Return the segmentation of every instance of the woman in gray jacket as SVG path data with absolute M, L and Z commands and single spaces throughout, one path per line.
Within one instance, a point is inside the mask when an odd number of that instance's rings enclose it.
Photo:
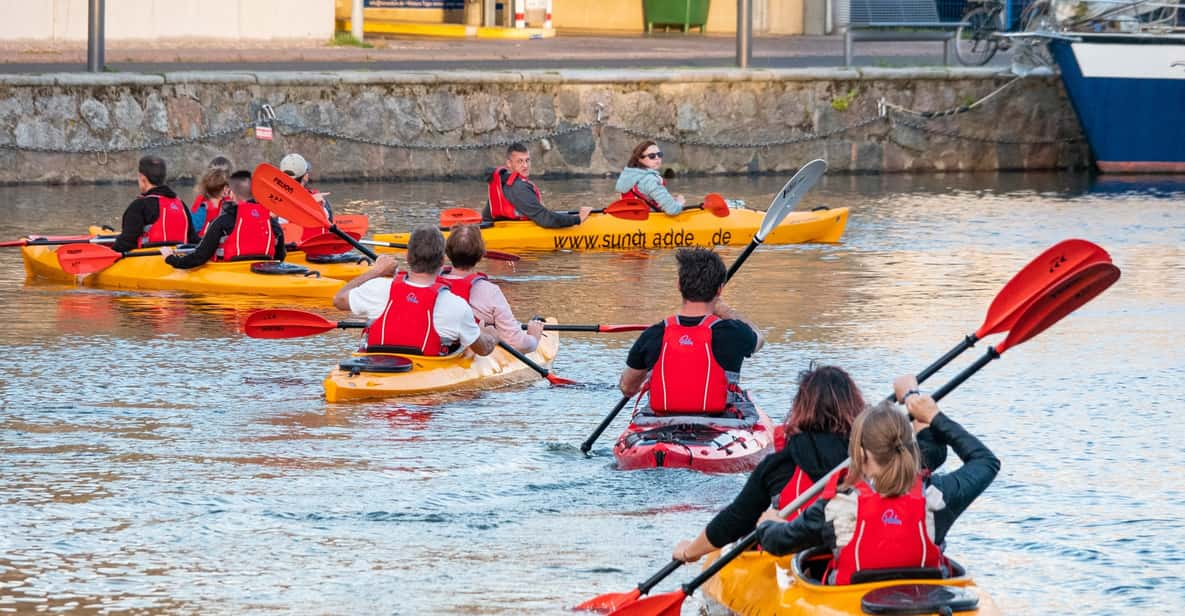
M 662 164 L 663 153 L 654 141 L 647 140 L 637 145 L 634 149 L 627 165 L 617 180 L 616 187 L 622 198 L 637 198 L 649 204 L 653 210 L 663 212 L 671 216 L 679 214 L 686 203 L 682 195 L 672 196 L 665 187 L 665 182 L 659 171 Z

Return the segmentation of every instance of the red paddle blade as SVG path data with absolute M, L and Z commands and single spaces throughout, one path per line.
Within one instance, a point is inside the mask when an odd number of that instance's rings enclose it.
M 1011 329 L 1028 304 L 1038 298 L 1055 283 L 1068 277 L 1084 265 L 1100 261 L 1110 262 L 1110 256 L 1104 249 L 1088 241 L 1079 239 L 1069 239 L 1056 244 L 1039 255 L 1018 272 L 1000 291 L 989 308 L 984 322 L 974 335 L 981 339 L 989 335 Z
M 687 595 L 682 589 L 673 592 L 650 596 L 629 604 L 610 612 L 610 616 L 679 616 L 681 612 L 681 606 Z
M 256 167 L 252 177 L 252 192 L 257 201 L 277 215 L 302 227 L 328 227 L 330 224 L 323 208 L 303 186 L 293 178 L 268 163 L 262 163 Z
M 313 237 L 299 243 L 297 249 L 304 252 L 310 256 L 317 256 L 341 254 L 351 250 L 352 246 L 333 233 L 325 233 Z M 354 236 L 351 232 L 349 235 Z
M 369 230 L 369 216 L 362 214 L 341 214 L 334 217 L 334 224 L 341 230 L 357 237 L 364 235 Z
M 614 202 L 609 205 L 604 209 L 604 213 L 608 214 L 620 219 L 638 221 L 643 221 L 648 219 L 652 210 L 649 205 L 637 198 L 625 198 Z
M 485 253 L 485 258 L 495 260 L 515 262 L 519 261 L 521 258 L 519 255 L 495 250 L 487 250 Z
M 284 223 L 282 226 L 282 230 L 284 234 L 285 240 L 287 243 L 299 242 L 304 232 L 304 228 L 292 223 Z
M 704 198 L 703 205 L 703 209 L 718 217 L 726 217 L 730 215 L 731 211 L 727 203 L 721 195 L 717 193 L 709 193 Z
M 1058 283 L 1045 294 L 1030 304 L 1017 319 L 1006 339 L 995 347 L 998 354 L 1020 344 L 1042 332 L 1103 292 L 1120 278 L 1120 268 L 1109 262 L 1097 262 L 1083 267 L 1069 278 Z
M 649 328 L 649 325 L 639 324 L 630 324 L 626 325 L 599 325 L 597 331 L 600 333 L 615 333 L 639 331 L 643 331 Z
M 59 263 L 64 272 L 75 275 L 84 275 L 94 273 L 105 269 L 121 259 L 123 255 L 105 246 L 94 244 L 72 244 L 63 246 L 55 252 Z
M 319 315 L 304 311 L 288 309 L 270 309 L 257 311 L 248 316 L 244 324 L 244 331 L 249 337 L 270 339 L 291 338 L 307 336 L 326 332 L 337 328 L 337 323 L 330 321 Z
M 579 383 L 575 381 L 561 377 L 549 372 L 545 378 L 554 386 L 559 386 L 578 385 Z
M 441 211 L 439 225 L 446 228 L 461 224 L 479 224 L 483 221 L 481 214 L 475 210 L 464 208 L 452 208 Z
M 640 595 L 640 590 L 636 588 L 626 593 L 608 593 L 597 596 L 578 605 L 573 608 L 574 611 L 589 611 L 603 614 L 607 614 L 637 600 Z

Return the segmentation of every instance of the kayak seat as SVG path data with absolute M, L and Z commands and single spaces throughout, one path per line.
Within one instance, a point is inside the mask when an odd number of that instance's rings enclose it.
M 301 275 L 307 277 L 320 277 L 320 272 L 297 265 L 278 261 L 259 261 L 251 264 L 250 268 L 253 273 L 269 275 Z
M 867 593 L 861 598 L 861 608 L 864 613 L 893 615 L 902 614 L 951 614 L 955 612 L 978 610 L 978 596 L 972 591 L 964 587 L 920 583 L 922 584 L 903 584 L 878 588 Z
M 948 569 L 934 568 L 901 568 L 866 570 L 855 572 L 852 577 L 852 584 L 900 580 L 939 579 L 948 579 L 966 576 L 966 570 L 955 561 L 947 558 Z M 795 554 L 792 564 L 794 572 L 806 581 L 814 584 L 823 585 L 823 577 L 833 556 L 830 550 L 821 545 Z M 933 610 L 920 613 L 932 613 Z
M 333 264 L 352 263 L 361 264 L 365 262 L 369 262 L 368 258 L 354 251 L 350 251 L 344 253 L 324 255 L 306 255 L 306 260 L 311 263 L 320 264 Z
M 405 355 L 423 356 L 424 355 L 419 348 L 388 345 L 377 345 L 368 347 L 364 346 L 358 350 L 361 352 L 370 353 L 379 353 Z M 449 352 L 444 356 L 450 356 L 456 353 L 460 350 L 459 343 L 455 342 L 449 346 Z
M 698 426 L 725 429 L 750 429 L 758 423 L 756 417 L 741 419 L 732 414 L 722 415 L 669 415 L 657 416 L 647 412 L 639 412 L 632 418 L 632 423 L 640 427 L 655 428 L 681 426 Z
M 411 371 L 413 365 L 411 360 L 401 356 L 363 356 L 361 357 L 354 357 L 344 361 L 339 364 L 340 369 L 347 371 L 353 376 L 363 372 L 378 373 L 402 373 Z

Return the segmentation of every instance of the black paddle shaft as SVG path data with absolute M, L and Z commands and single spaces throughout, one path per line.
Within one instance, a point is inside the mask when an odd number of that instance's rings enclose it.
M 612 422 L 615 418 L 626 405 L 633 396 L 624 395 L 589 437 L 581 444 L 580 449 L 583 453 L 587 455 L 593 444 Z
M 504 341 L 499 340 L 497 345 L 546 379 L 550 374 L 549 370 L 541 366 L 519 351 Z
M 330 232 L 336 235 L 345 241 L 364 255 L 373 261 L 377 260 L 378 256 L 375 252 L 358 241 L 347 233 L 338 228 L 335 224 L 331 224 L 328 228 Z
M 974 333 L 966 336 L 962 341 L 941 357 L 916 375 L 916 380 L 920 384 L 944 367 L 961 354 L 968 349 L 973 348 L 978 339 Z M 886 398 L 887 401 L 895 401 L 895 392 Z

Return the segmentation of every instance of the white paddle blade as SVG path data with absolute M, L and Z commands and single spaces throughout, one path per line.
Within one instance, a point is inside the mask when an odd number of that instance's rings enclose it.
M 827 170 L 827 163 L 821 159 L 815 159 L 800 168 L 777 195 L 768 209 L 760 227 L 755 237 L 759 241 L 763 241 L 773 229 L 777 227 L 802 199 L 814 186 Z

